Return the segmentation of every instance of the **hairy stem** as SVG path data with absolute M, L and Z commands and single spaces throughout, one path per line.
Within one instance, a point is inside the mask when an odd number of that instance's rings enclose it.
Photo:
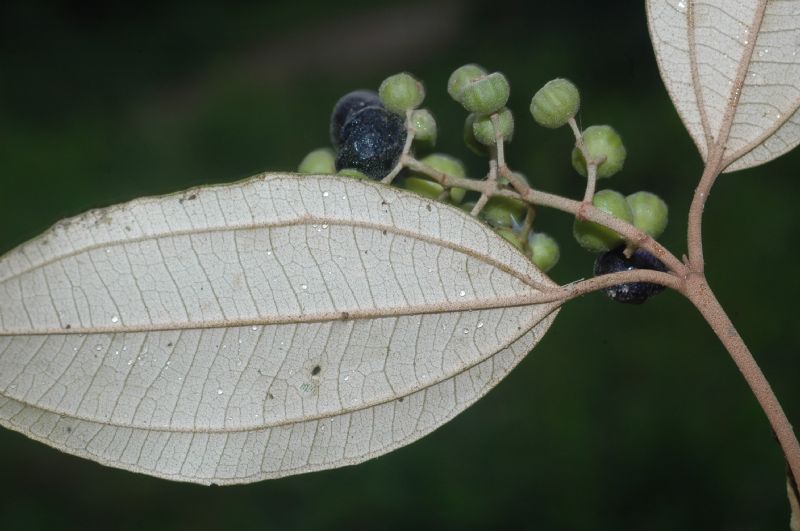
M 638 269 L 613 273 L 576 281 L 556 288 L 540 287 L 540 292 L 520 298 L 519 304 L 559 302 L 564 303 L 575 298 L 617 285 L 636 282 L 648 282 L 657 284 L 677 290 L 680 290 L 683 284 L 682 280 L 671 273 L 666 273 L 654 270 Z
M 587 184 L 584 195 L 583 203 L 591 203 L 595 192 L 597 179 L 597 169 L 600 162 L 591 160 L 587 151 L 585 145 L 581 132 L 574 117 L 571 117 L 568 122 L 575 138 L 575 147 L 580 151 L 583 156 L 587 166 Z
M 499 118 L 499 114 L 495 113 L 491 115 L 491 119 L 495 133 L 496 160 L 500 168 L 506 167 L 504 147 L 504 142 L 505 140 L 500 133 Z
M 587 184 L 584 195 L 583 202 L 586 203 L 591 203 L 595 193 L 597 178 L 597 165 L 593 163 L 587 163 Z
M 708 196 L 720 172 L 720 162 L 722 150 L 714 150 L 709 155 L 715 159 L 709 159 L 693 197 L 688 217 L 688 228 L 687 241 L 689 262 L 693 271 L 702 273 L 705 267 L 704 260 L 702 234 L 702 218 Z
M 685 265 L 663 246 L 647 234 L 629 223 L 604 212 L 593 205 L 528 188 L 522 196 L 522 199 L 532 204 L 551 207 L 574 215 L 610 228 L 638 247 L 644 248 L 660 259 L 670 270 L 683 277 L 686 271 Z M 514 192 L 502 190 L 497 195 L 515 197 Z
M 498 169 L 501 176 L 509 180 L 515 190 L 496 189 L 496 184 L 487 180 L 480 180 L 458 177 L 439 171 L 409 156 L 404 156 L 400 161 L 414 171 L 427 175 L 445 187 L 459 187 L 489 195 L 495 195 L 520 199 L 532 205 L 551 207 L 608 227 L 616 231 L 624 238 L 638 247 L 644 248 L 656 256 L 672 271 L 680 277 L 685 277 L 687 270 L 686 266 L 668 250 L 647 234 L 629 223 L 613 216 L 589 204 L 533 189 L 505 166 Z
M 385 184 L 391 184 L 404 167 L 404 160 L 410 153 L 416 131 L 411 124 L 411 118 L 412 110 L 407 110 L 405 120 L 406 128 L 406 139 L 400 157 L 395 167 L 380 181 Z
M 574 116 L 567 121 L 572 131 L 576 141 L 576 145 L 581 151 L 581 152 L 585 154 L 584 149 L 584 145 L 583 141 L 582 134 L 574 117 Z
M 490 161 L 490 169 L 487 178 L 484 182 L 484 188 L 479 198 L 471 212 L 472 217 L 477 217 L 486 205 L 489 199 L 493 196 L 496 189 L 497 179 L 497 163 L 494 157 Z
M 606 274 L 582 280 L 560 287 L 564 291 L 563 300 L 569 300 L 596 291 L 617 285 L 634 282 L 649 282 L 657 284 L 677 290 L 681 290 L 683 285 L 683 280 L 671 273 L 666 273 L 654 270 L 641 269 Z
M 684 294 L 698 309 L 730 354 L 765 413 L 783 451 L 795 482 L 800 478 L 800 445 L 791 425 L 781 405 L 764 375 L 741 337 L 722 307 L 702 274 L 695 274 L 690 277 L 684 287 Z

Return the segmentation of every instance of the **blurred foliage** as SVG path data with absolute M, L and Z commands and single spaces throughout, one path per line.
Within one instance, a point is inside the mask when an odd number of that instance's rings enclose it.
M 662 196 L 672 208 L 672 222 L 662 240 L 679 255 L 684 249 L 686 211 L 702 165 L 660 82 L 648 40 L 643 2 L 514 2 L 380 2 L 359 0 L 206 4 L 184 0 L 149 5 L 16 0 L 0 6 L 0 250 L 4 251 L 36 235 L 60 218 L 146 194 L 161 194 L 205 183 L 231 181 L 265 170 L 292 170 L 308 150 L 328 144 L 328 113 L 339 96 L 354 88 L 377 87 L 385 76 L 407 69 L 427 82 L 428 104 L 440 122 L 440 149 L 464 158 L 473 174 L 483 174 L 483 163 L 460 144 L 464 112 L 445 94 L 446 79 L 454 68 L 471 60 L 505 73 L 513 84 L 510 105 L 519 122 L 508 160 L 538 188 L 579 198 L 584 182 L 570 166 L 571 133 L 538 128 L 527 114 L 531 95 L 549 78 L 570 77 L 583 91 L 582 124 L 610 123 L 623 135 L 630 156 L 623 173 L 600 184 L 628 193 L 644 188 Z M 781 457 L 764 417 L 724 350 L 690 305 L 674 294 L 663 294 L 642 307 L 624 307 L 596 294 L 568 305 L 537 349 L 499 387 L 457 419 L 418 443 L 360 466 L 232 488 L 207 488 L 173 483 L 110 469 L 59 453 L 10 431 L 0 430 L 0 467 L 3 471 L 0 522 L 1 529 L 372 529 L 443 528 L 725 530 L 785 529 L 788 519 Z M 800 339 L 793 333 L 800 290 L 796 279 L 800 153 L 795 152 L 763 167 L 721 177 L 707 207 L 705 229 L 709 278 L 796 424 L 800 425 Z M 541 211 L 536 224 L 560 240 L 563 258 L 552 274 L 561 283 L 591 275 L 592 257 L 570 240 L 571 219 L 557 212 Z

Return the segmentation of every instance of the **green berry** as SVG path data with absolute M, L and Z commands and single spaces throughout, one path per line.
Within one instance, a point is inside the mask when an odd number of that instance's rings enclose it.
M 582 134 L 584 145 L 590 159 L 599 163 L 597 170 L 597 178 L 603 178 L 610 177 L 622 169 L 626 156 L 626 150 L 619 135 L 611 126 L 605 125 L 589 126 Z M 572 153 L 572 163 L 577 172 L 587 177 L 587 164 L 581 151 L 576 147 Z
M 453 72 L 448 80 L 447 91 L 452 98 L 460 103 L 463 91 L 468 83 L 487 74 L 486 70 L 480 66 L 475 64 L 467 64 L 460 67 Z
M 508 197 L 500 196 L 493 196 L 486 204 L 484 208 L 481 212 L 481 217 L 486 220 L 489 225 L 496 227 L 513 227 L 515 223 L 519 223 L 524 219 L 527 212 L 527 205 L 523 201 Z
M 517 233 L 515 233 L 512 229 L 506 228 L 499 228 L 495 231 L 505 239 L 513 245 L 519 250 L 523 250 L 523 245 L 521 240 Z
M 467 116 L 464 125 L 463 137 L 466 145 L 471 151 L 480 156 L 487 156 L 489 152 L 488 148 L 476 140 L 473 129 L 475 121 L 479 116 L 475 114 L 471 114 Z
M 437 124 L 432 114 L 426 109 L 419 109 L 412 111 L 409 124 L 414 133 L 414 141 L 424 144 L 431 147 L 435 145 L 437 137 Z
M 350 177 L 360 179 L 370 179 L 367 175 L 360 171 L 356 169 L 350 168 L 343 168 L 337 172 L 337 175 Z
M 380 86 L 378 93 L 381 100 L 385 107 L 390 111 L 399 114 L 403 114 L 408 110 L 418 107 L 424 99 L 425 95 L 424 87 L 421 82 L 408 73 L 402 73 L 391 76 L 384 80 Z
M 432 199 L 438 199 L 444 190 L 443 186 L 436 182 L 420 176 L 408 176 L 403 182 L 403 187 L 408 190 L 415 192 L 425 197 Z M 466 191 L 464 188 L 452 188 L 449 193 L 450 202 L 457 205 L 463 201 Z
M 558 78 L 548 82 L 533 96 L 530 107 L 530 111 L 534 119 L 539 125 L 549 128 L 557 128 L 563 126 L 576 115 L 580 106 L 580 95 L 578 89 L 570 80 Z
M 573 228 L 573 234 L 579 244 L 588 250 L 595 252 L 602 252 L 612 249 L 623 243 L 624 239 L 616 232 L 606 227 L 590 221 L 576 219 Z M 596 193 L 592 202 L 595 207 L 615 217 L 630 223 L 633 219 L 633 215 L 625 197 L 618 192 L 611 190 L 603 190 Z
M 480 143 L 486 145 L 494 145 L 496 141 L 495 127 L 490 115 L 480 115 L 475 118 L 473 125 L 473 133 L 476 140 Z M 512 113 L 509 109 L 504 108 L 498 112 L 498 124 L 500 136 L 504 141 L 509 142 L 512 140 L 514 131 L 514 122 Z
M 531 254 L 531 259 L 538 268 L 544 272 L 546 272 L 553 268 L 558 263 L 560 256 L 560 250 L 557 242 L 551 237 L 544 233 L 537 233 L 531 232 L 528 238 L 528 242 Z
M 298 172 L 310 174 L 331 174 L 335 173 L 335 155 L 332 149 L 328 148 L 321 148 L 310 152 L 303 158 L 298 167 Z
M 626 199 L 631 209 L 633 217 L 633 224 L 638 228 L 654 238 L 658 238 L 662 234 L 666 227 L 668 222 L 668 208 L 665 202 L 656 195 L 645 191 L 641 191 L 628 195 Z
M 420 159 L 421 162 L 441 172 L 457 177 L 466 177 L 466 170 L 464 164 L 458 159 L 449 155 L 438 153 L 434 153 Z
M 466 171 L 462 162 L 454 157 L 444 154 L 434 153 L 423 158 L 419 161 L 438 171 L 457 177 L 466 177 Z M 434 199 L 439 197 L 445 189 L 441 185 L 431 180 L 423 174 L 413 173 L 406 181 L 405 187 L 426 196 Z M 462 202 L 466 193 L 466 189 L 455 187 L 450 189 L 449 196 L 451 203 L 458 204 Z
M 510 92 L 510 88 L 507 80 L 503 74 L 496 72 L 468 82 L 461 94 L 460 102 L 467 111 L 482 114 L 491 114 L 496 112 L 505 107 L 509 97 Z
M 440 196 L 444 189 L 440 184 L 425 178 L 417 176 L 411 176 L 403 179 L 403 187 L 408 190 L 419 194 L 427 198 L 436 199 Z
M 466 170 L 462 162 L 456 158 L 445 154 L 435 153 L 423 158 L 419 161 L 439 171 L 455 177 L 466 178 Z M 466 189 L 455 187 L 450 189 L 450 198 L 452 203 L 457 204 L 462 202 L 466 193 Z

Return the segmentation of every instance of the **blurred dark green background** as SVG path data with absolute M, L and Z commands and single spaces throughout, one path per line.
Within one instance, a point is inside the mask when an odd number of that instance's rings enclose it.
M 339 96 L 354 88 L 375 87 L 389 74 L 407 69 L 427 82 L 428 103 L 440 122 L 441 149 L 463 157 L 476 175 L 484 164 L 460 145 L 463 112 L 444 92 L 450 70 L 472 60 L 508 74 L 518 125 L 508 157 L 538 188 L 579 197 L 583 182 L 569 166 L 570 132 L 538 129 L 526 111 L 532 92 L 553 76 L 576 80 L 583 92 L 582 124 L 610 122 L 621 132 L 630 154 L 624 173 L 603 184 L 627 193 L 646 188 L 659 194 L 671 205 L 672 221 L 663 240 L 678 255 L 685 250 L 685 215 L 702 164 L 662 88 L 647 36 L 643 2 L 466 2 L 286 1 L 222 6 L 184 0 L 156 5 L 7 1 L 0 8 L 0 251 L 9 250 L 65 216 L 147 194 L 160 194 L 202 184 L 236 180 L 263 170 L 291 170 L 308 150 L 327 143 L 328 111 Z M 765 419 L 728 356 L 690 305 L 670 292 L 641 307 L 617 306 L 598 293 L 568 305 L 537 349 L 495 391 L 452 422 L 414 445 L 360 466 L 232 488 L 207 488 L 173 483 L 106 468 L 58 452 L 9 431 L 0 430 L 0 529 L 432 529 L 741 530 L 786 529 L 788 517 L 781 456 Z M 709 278 L 796 424 L 800 425 L 800 341 L 797 330 L 800 151 L 762 167 L 722 177 L 708 204 L 705 229 Z M 562 262 L 552 274 L 561 283 L 591 275 L 592 258 L 570 240 L 571 220 L 558 212 L 540 212 L 539 225 L 562 242 Z

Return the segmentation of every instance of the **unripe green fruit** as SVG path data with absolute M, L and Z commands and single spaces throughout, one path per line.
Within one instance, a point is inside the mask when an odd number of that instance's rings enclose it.
M 500 196 L 493 196 L 486 204 L 484 208 L 481 212 L 481 217 L 486 220 L 489 225 L 496 227 L 513 227 L 516 221 L 518 223 L 524 219 L 527 212 L 527 205 L 523 201 L 508 197 Z
M 654 238 L 658 238 L 662 234 L 666 227 L 668 222 L 668 208 L 665 202 L 656 195 L 645 191 L 641 191 L 628 195 L 626 199 L 631 209 L 633 217 L 633 224 L 638 228 Z
M 422 177 L 408 177 L 403 180 L 403 187 L 408 190 L 415 192 L 425 197 L 433 199 L 437 199 L 443 191 L 444 189 L 440 184 Z
M 482 67 L 476 64 L 466 64 L 455 70 L 451 75 L 448 81 L 447 90 L 449 95 L 458 102 L 460 102 L 463 91 L 468 83 L 487 74 L 486 70 Z
M 370 179 L 367 175 L 358 170 L 351 168 L 343 168 L 336 173 L 337 175 L 355 178 L 360 179 Z
M 435 153 L 423 158 L 419 161 L 434 169 L 452 176 L 459 177 L 466 177 L 466 171 L 462 162 L 456 158 L 445 154 Z M 430 198 L 437 199 L 444 192 L 444 187 L 438 183 L 430 180 L 427 176 L 418 173 L 414 173 L 405 180 L 404 186 L 408 189 Z M 457 204 L 462 202 L 466 193 L 466 189 L 455 187 L 450 189 L 449 194 L 450 203 Z
M 551 237 L 544 233 L 537 233 L 531 232 L 528 238 L 528 244 L 530 249 L 532 262 L 542 271 L 546 272 L 553 268 L 558 262 L 560 258 L 560 250 L 557 242 Z
M 418 107 L 424 99 L 425 95 L 425 91 L 422 83 L 408 73 L 399 73 L 384 80 L 380 86 L 378 93 L 381 100 L 385 107 L 390 111 L 399 114 L 403 114 L 408 110 Z
M 504 107 L 508 100 L 510 92 L 510 88 L 507 80 L 503 74 L 496 72 L 486 76 L 476 79 L 466 84 L 461 94 L 460 101 L 464 108 L 470 112 L 481 114 L 490 114 L 498 111 Z
M 546 84 L 533 96 L 530 107 L 530 111 L 534 119 L 538 124 L 548 128 L 557 128 L 566 124 L 578 112 L 580 105 L 580 95 L 578 89 L 570 80 L 559 78 L 550 81 Z
M 523 251 L 523 244 L 519 236 L 512 229 L 506 228 L 500 228 L 495 231 L 506 240 L 516 247 L 516 248 Z
M 422 158 L 419 161 L 441 172 L 457 177 L 466 177 L 466 170 L 462 162 L 458 159 L 449 155 L 438 153 L 434 153 Z
M 496 142 L 495 125 L 490 115 L 480 115 L 475 118 L 473 125 L 473 133 L 476 140 L 480 143 L 486 145 L 494 145 Z M 500 136 L 504 141 L 509 142 L 512 140 L 514 131 L 514 120 L 511 112 L 508 108 L 504 108 L 498 112 L 498 125 Z
M 602 161 L 597 168 L 597 178 L 603 178 L 610 177 L 622 169 L 626 156 L 626 150 L 619 135 L 611 126 L 605 125 L 589 126 L 582 134 L 583 142 L 589 158 L 595 161 Z M 587 176 L 587 165 L 583 155 L 576 146 L 572 153 L 572 164 L 576 171 L 585 177 Z
M 425 197 L 432 199 L 438 199 L 445 189 L 439 183 L 420 176 L 410 176 L 403 180 L 403 187 L 408 190 L 415 192 Z M 462 188 L 450 188 L 449 197 L 451 203 L 456 205 L 462 202 L 467 191 Z
M 332 149 L 328 148 L 321 148 L 310 152 L 303 158 L 298 167 L 298 172 L 310 174 L 333 174 L 336 172 L 335 167 L 335 155 Z
M 489 152 L 488 148 L 476 140 L 473 129 L 475 121 L 479 116 L 475 114 L 471 114 L 467 116 L 464 125 L 463 137 L 466 145 L 471 151 L 480 156 L 487 156 Z
M 595 252 L 603 252 L 619 246 L 625 240 L 617 232 L 596 223 L 586 220 L 580 220 L 576 219 L 573 226 L 573 234 L 580 245 L 586 249 Z M 618 192 L 611 190 L 603 190 L 596 193 L 592 202 L 595 207 L 615 217 L 630 223 L 633 219 L 633 214 L 624 196 Z
M 431 147 L 435 145 L 438 133 L 437 128 L 437 124 L 432 114 L 426 109 L 419 109 L 412 111 L 410 119 L 410 126 L 414 132 L 414 141 L 419 142 Z

